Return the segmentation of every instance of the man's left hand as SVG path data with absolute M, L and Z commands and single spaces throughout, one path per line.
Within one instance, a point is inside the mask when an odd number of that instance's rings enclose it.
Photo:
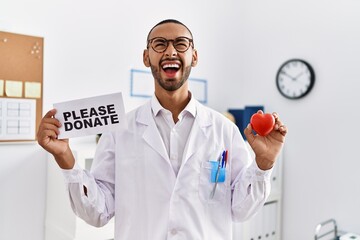
M 246 137 L 249 143 L 255 154 L 255 159 L 257 164 L 259 168 L 263 170 L 267 170 L 272 168 L 277 158 L 280 153 L 285 141 L 285 137 L 288 131 L 287 127 L 283 124 L 279 117 L 277 113 L 273 113 L 275 120 L 275 125 L 273 129 L 269 134 L 265 136 L 261 136 L 257 134 L 255 135 L 253 134 L 251 124 L 248 124 L 244 131 Z M 257 113 L 262 113 L 261 109 Z

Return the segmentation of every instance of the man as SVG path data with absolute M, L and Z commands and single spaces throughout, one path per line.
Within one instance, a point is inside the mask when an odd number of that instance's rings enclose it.
M 222 115 L 202 105 L 194 99 L 188 89 L 188 78 L 192 67 L 196 66 L 198 57 L 190 30 L 179 21 L 170 19 L 158 23 L 148 34 L 147 48 L 143 54 L 143 61 L 146 67 L 150 67 L 154 78 L 155 94 L 149 102 L 127 114 L 128 128 L 124 131 L 105 133 L 101 136 L 90 173 L 80 168 L 75 161 L 67 140 L 57 140 L 60 124 L 54 117 L 56 110 L 49 111 L 44 117 L 39 127 L 38 142 L 43 148 L 52 153 L 63 172 L 67 183 L 72 207 L 75 213 L 91 225 L 100 226 L 106 224 L 115 214 L 115 239 L 148 240 L 166 239 L 207 240 L 232 239 L 232 221 L 246 220 L 262 206 L 270 192 L 270 180 L 271 169 L 283 145 L 287 129 L 281 122 L 278 116 L 274 113 L 276 124 L 272 132 L 267 137 L 252 134 L 251 126 L 247 126 L 245 133 L 256 156 L 256 162 L 252 159 L 237 127 Z

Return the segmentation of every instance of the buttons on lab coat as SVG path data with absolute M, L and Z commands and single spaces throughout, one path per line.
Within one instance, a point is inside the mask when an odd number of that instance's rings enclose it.
M 172 229 L 171 232 L 172 235 L 176 235 L 178 233 L 177 229 Z

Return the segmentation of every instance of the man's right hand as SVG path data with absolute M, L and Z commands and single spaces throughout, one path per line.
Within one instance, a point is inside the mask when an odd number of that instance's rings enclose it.
M 53 109 L 48 111 L 42 119 L 40 123 L 37 135 L 37 140 L 40 146 L 44 147 L 43 148 L 54 156 L 59 166 L 64 169 L 70 169 L 74 166 L 75 161 L 70 148 L 68 139 L 62 139 L 60 140 L 57 138 L 59 133 L 60 133 L 58 128 L 61 127 L 61 124 L 54 116 L 57 110 Z

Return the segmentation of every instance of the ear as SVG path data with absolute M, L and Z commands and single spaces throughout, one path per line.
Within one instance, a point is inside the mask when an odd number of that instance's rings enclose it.
M 194 49 L 192 55 L 192 62 L 191 66 L 194 67 L 197 65 L 198 59 L 197 51 L 198 50 Z
M 148 49 L 145 49 L 143 53 L 143 62 L 146 67 L 150 67 L 149 53 Z

